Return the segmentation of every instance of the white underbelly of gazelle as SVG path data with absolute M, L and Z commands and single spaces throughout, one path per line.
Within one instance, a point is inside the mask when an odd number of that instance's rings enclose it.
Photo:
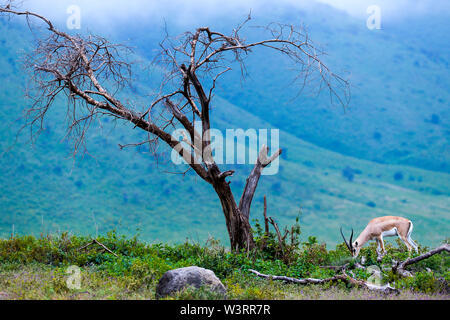
M 395 227 L 390 230 L 389 230 L 382 232 L 382 236 L 385 237 L 399 236 L 398 235 L 398 231 L 396 227 Z

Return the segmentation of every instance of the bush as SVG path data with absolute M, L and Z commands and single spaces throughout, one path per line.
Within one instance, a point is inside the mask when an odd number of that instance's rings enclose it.
M 354 179 L 354 175 L 355 175 L 354 171 L 351 167 L 347 166 L 342 171 L 342 176 L 348 180 L 348 181 L 352 182 Z
M 439 292 L 446 293 L 446 287 L 449 285 L 444 281 L 439 280 L 434 274 L 433 272 L 422 271 L 415 273 L 414 277 L 403 278 L 401 279 L 397 279 L 397 285 L 396 283 L 397 288 L 404 289 L 411 289 L 416 292 L 433 293 L 437 293 Z
M 300 259 L 304 261 L 308 264 L 321 266 L 326 265 L 330 263 L 330 258 L 328 253 L 326 249 L 326 244 L 319 244 L 316 238 L 312 236 L 308 237 L 308 242 L 303 243 L 303 251 L 301 255 Z
M 396 172 L 394 175 L 394 180 L 398 181 L 403 180 L 403 173 L 401 172 Z
M 366 205 L 372 208 L 375 208 L 376 207 L 376 203 L 372 201 L 368 202 L 367 201 Z
M 431 123 L 436 125 L 440 123 L 440 119 L 439 115 L 435 114 L 432 114 L 431 117 L 430 121 Z
M 381 133 L 376 131 L 375 133 L 374 131 L 373 138 L 374 139 L 378 141 L 380 141 L 382 137 Z
M 265 223 L 264 231 L 261 225 L 257 219 L 254 220 L 255 224 L 255 228 L 253 231 L 256 248 L 254 254 L 259 257 L 266 259 L 272 259 L 274 260 L 281 259 L 284 263 L 289 264 L 297 260 L 299 253 L 299 238 L 301 234 L 301 230 L 299 222 L 300 214 L 296 218 L 295 224 L 290 227 L 285 227 L 283 233 L 278 234 L 278 226 L 275 221 L 268 219 Z M 275 230 L 276 231 L 270 231 L 269 224 L 269 220 Z

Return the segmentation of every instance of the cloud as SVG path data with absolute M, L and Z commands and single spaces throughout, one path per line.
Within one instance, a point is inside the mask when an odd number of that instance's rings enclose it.
M 77 5 L 81 8 L 83 25 L 95 25 L 111 26 L 118 22 L 130 21 L 147 23 L 153 21 L 160 25 L 165 20 L 182 25 L 195 23 L 197 25 L 207 22 L 234 18 L 239 22 L 250 9 L 255 17 L 263 17 L 274 14 L 284 8 L 293 7 L 304 9 L 322 3 L 344 11 L 353 16 L 364 19 L 369 15 L 366 11 L 370 5 L 380 5 L 384 19 L 398 18 L 404 16 L 438 13 L 448 14 L 450 1 L 446 0 L 318 0 L 226 0 L 175 0 L 167 1 L 145 0 L 23 0 L 23 7 L 32 10 L 42 13 L 54 20 L 63 23 L 68 17 L 67 8 L 72 5 Z
M 71 5 L 78 5 L 89 19 L 99 19 L 101 20 L 105 18 L 119 20 L 132 17 L 137 18 L 146 18 L 165 17 L 175 19 L 184 19 L 187 17 L 194 19 L 198 18 L 205 14 L 214 15 L 221 15 L 226 14 L 232 11 L 242 10 L 260 6 L 261 1 L 252 0 L 248 1 L 242 1 L 194 0 L 188 1 L 174 0 L 165 2 L 152 0 L 131 0 L 127 1 L 121 0 L 61 0 L 57 1 L 51 0 L 24 0 L 24 6 L 47 14 L 57 19 L 65 16 L 67 8 Z
M 450 6 L 449 1 L 445 0 L 316 0 L 319 2 L 325 3 L 344 11 L 353 16 L 361 18 L 367 17 L 367 8 L 372 5 L 376 5 L 380 7 L 383 15 L 389 19 L 411 16 L 426 15 L 435 13 L 440 14 L 450 14 Z
M 42 14 L 59 23 L 65 23 L 69 15 L 67 9 L 73 5 L 79 6 L 81 10 L 82 25 L 89 28 L 98 26 L 111 27 L 125 23 L 131 22 L 135 24 L 141 22 L 147 26 L 151 21 L 160 26 L 166 21 L 173 25 L 184 26 L 193 24 L 197 26 L 206 23 L 227 21 L 232 20 L 233 24 L 241 22 L 251 10 L 253 17 L 264 18 L 273 14 L 275 9 L 282 10 L 288 6 L 294 5 L 299 8 L 303 8 L 317 2 L 313 0 L 294 1 L 290 0 L 280 0 L 276 1 L 268 0 L 175 0 L 168 1 L 144 0 L 30 0 L 22 0 L 22 7 Z

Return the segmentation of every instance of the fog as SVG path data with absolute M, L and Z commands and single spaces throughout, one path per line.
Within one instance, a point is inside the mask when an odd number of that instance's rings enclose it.
M 385 18 L 391 19 L 396 18 L 400 19 L 407 17 L 429 14 L 443 14 L 441 13 L 449 14 L 450 8 L 450 2 L 445 0 L 318 0 L 316 1 L 328 4 L 338 9 L 345 11 L 349 14 L 356 17 L 363 18 L 367 16 L 367 8 L 372 5 L 376 5 L 380 7 Z
M 98 23 L 111 26 L 118 22 L 122 22 L 131 19 L 146 22 L 150 20 L 159 23 L 165 20 L 182 24 L 207 18 L 212 19 L 242 15 L 251 10 L 254 16 L 264 16 L 284 7 L 292 7 L 306 9 L 320 2 L 345 12 L 354 17 L 364 19 L 368 16 L 367 9 L 370 5 L 379 5 L 384 19 L 400 19 L 413 17 L 418 15 L 441 14 L 450 15 L 450 1 L 444 0 L 302 0 L 280 0 L 276 1 L 266 0 L 230 0 L 226 1 L 220 0 L 174 0 L 170 1 L 140 0 L 108 0 L 23 0 L 21 7 L 40 12 L 59 22 L 64 21 L 68 16 L 67 10 L 72 4 L 80 7 L 84 21 L 89 25 Z

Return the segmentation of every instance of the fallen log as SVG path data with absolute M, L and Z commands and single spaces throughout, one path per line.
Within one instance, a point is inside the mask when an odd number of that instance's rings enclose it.
M 268 275 L 264 274 L 252 269 L 247 270 L 253 273 L 259 277 L 272 280 L 283 281 L 289 283 L 293 283 L 305 285 L 310 284 L 325 284 L 323 283 L 342 281 L 353 286 L 362 288 L 387 294 L 395 293 L 396 294 L 401 293 L 398 289 L 391 287 L 389 284 L 382 286 L 377 285 L 369 283 L 368 282 L 355 279 L 346 274 L 344 269 L 341 274 L 328 278 L 323 279 L 307 278 L 301 278 L 301 279 L 284 276 Z
M 432 256 L 439 253 L 446 252 L 450 252 L 450 245 L 448 244 L 444 244 L 440 246 L 421 255 L 414 258 L 409 258 L 401 262 L 396 262 L 393 264 L 392 271 L 404 277 L 411 277 L 412 275 L 409 271 L 405 270 L 406 266 L 411 265 L 418 262 L 431 257 Z

